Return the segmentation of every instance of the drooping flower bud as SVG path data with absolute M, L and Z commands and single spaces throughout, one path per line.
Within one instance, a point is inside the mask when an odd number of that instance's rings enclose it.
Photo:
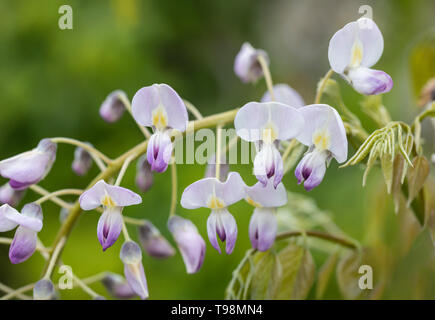
M 12 188 L 19 190 L 25 189 L 31 185 L 43 180 L 50 170 L 56 158 L 57 145 L 49 139 L 44 139 L 39 142 L 38 146 L 34 149 L 4 160 L 0 162 L 0 175 L 6 178 L 10 179 L 9 183 Z
M 16 190 L 11 187 L 10 187 L 9 183 L 4 184 L 0 189 L 0 203 L 5 204 L 7 204 L 13 207 L 14 207 L 19 204 L 19 203 L 24 196 L 25 192 L 25 190 Z
M 189 220 L 176 215 L 173 215 L 168 222 L 168 228 L 172 234 L 178 246 L 185 264 L 187 273 L 192 274 L 198 272 L 203 264 L 206 248 L 204 240 L 199 233 L 195 225 Z
M 150 256 L 156 258 L 167 258 L 172 256 L 175 254 L 175 250 L 167 240 L 161 235 L 159 230 L 149 221 L 145 221 L 144 225 L 138 227 L 138 233 L 140 242 L 146 253 Z
M 135 179 L 137 187 L 143 192 L 145 192 L 149 190 L 153 184 L 154 179 L 150 164 L 148 163 L 146 155 L 142 155 L 139 159 L 137 163 L 136 174 L 136 179 Z
M 111 123 L 118 121 L 122 116 L 125 110 L 125 106 L 123 101 L 119 97 L 124 96 L 126 100 L 127 98 L 126 94 L 121 90 L 115 90 L 109 94 L 102 104 L 99 111 L 100 115 L 106 122 Z
M 114 297 L 118 299 L 128 299 L 133 298 L 136 294 L 130 286 L 123 277 L 117 274 L 113 273 L 109 273 L 103 278 L 102 283 L 110 294 Z
M 35 285 L 33 291 L 33 296 L 34 300 L 53 300 L 57 299 L 57 294 L 55 290 L 55 288 L 51 280 L 47 279 L 40 279 Z
M 74 159 L 72 164 L 72 168 L 74 172 L 78 175 L 82 176 L 86 174 L 90 169 L 92 165 L 93 161 L 93 160 L 90 154 L 84 149 L 78 146 L 75 150 L 74 155 Z M 86 143 L 91 146 L 93 146 L 89 143 Z
M 134 241 L 128 241 L 123 244 L 120 254 L 120 257 L 124 264 L 124 274 L 126 279 L 128 283 L 135 293 L 143 299 L 145 299 L 149 297 L 147 283 L 143 266 L 142 261 L 142 253 L 140 248 Z
M 263 71 L 260 62 L 258 61 L 258 57 L 261 56 L 263 57 L 267 64 L 269 64 L 269 59 L 268 55 L 265 51 L 258 49 L 254 49 L 250 43 L 245 42 L 242 46 L 240 50 L 235 59 L 234 66 L 234 72 L 243 82 L 247 83 L 249 82 L 254 83 L 258 80 L 263 76 Z

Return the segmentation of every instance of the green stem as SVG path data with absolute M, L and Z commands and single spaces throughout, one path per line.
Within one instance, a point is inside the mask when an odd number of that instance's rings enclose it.
M 81 195 L 83 192 L 83 190 L 77 189 L 63 189 L 51 193 L 44 196 L 35 201 L 35 203 L 40 204 L 41 204 L 46 201 L 51 200 L 51 198 L 63 195 Z
M 187 100 L 183 99 L 183 101 L 187 109 L 194 115 L 196 119 L 203 119 L 203 117 L 201 113 L 199 111 L 192 103 Z
M 320 103 L 327 80 L 333 75 L 334 71 L 331 69 L 330 69 L 323 78 L 321 83 L 317 89 L 317 91 L 315 99 L 314 104 L 318 104 Z
M 72 205 L 55 196 L 49 198 L 49 200 L 58 205 L 69 210 L 72 208 Z M 51 194 L 53 194 L 52 193 L 37 185 L 33 185 L 29 188 L 33 191 L 41 195 L 45 196 Z
M 262 68 L 266 83 L 272 101 L 275 101 L 274 89 L 273 88 L 273 83 L 269 67 L 268 66 L 267 62 L 263 56 L 262 55 L 258 55 L 257 59 L 260 64 Z
M 171 171 L 172 187 L 171 200 L 171 204 L 169 213 L 169 217 L 171 217 L 174 215 L 175 215 L 177 199 L 177 190 L 178 186 L 177 179 L 177 173 L 175 160 L 174 158 L 171 164 Z
M 351 241 L 337 236 L 319 231 L 312 230 L 314 231 L 289 231 L 281 233 L 277 235 L 276 240 L 277 241 L 290 238 L 291 237 L 302 236 L 306 236 L 319 238 L 325 240 L 336 243 L 348 248 L 353 249 L 358 249 L 358 245 Z
M 96 156 L 105 162 L 105 163 L 109 164 L 113 161 L 97 149 L 86 143 L 74 139 L 62 137 L 55 137 L 57 138 L 53 138 L 50 140 L 54 143 L 62 143 L 74 145 L 80 147 L 85 150 L 89 152 L 92 155 Z

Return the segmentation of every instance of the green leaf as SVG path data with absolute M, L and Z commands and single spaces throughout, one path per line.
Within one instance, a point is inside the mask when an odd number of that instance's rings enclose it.
M 387 192 L 391 194 L 391 189 L 393 181 L 393 161 L 391 155 L 392 154 L 384 153 L 381 157 L 381 166 L 384 177 L 385 182 L 387 186 Z
M 275 262 L 276 264 L 275 254 L 271 253 L 270 250 L 265 252 L 257 252 L 254 257 L 253 260 L 255 266 L 252 278 L 250 292 L 250 299 L 258 300 L 261 299 L 266 299 L 268 295 L 268 292 L 275 269 Z
M 358 272 L 359 267 L 362 265 L 362 253 L 359 251 L 353 251 L 343 258 L 339 263 L 336 271 L 337 275 L 337 279 L 340 291 L 345 299 L 353 300 L 358 298 L 361 294 L 361 290 L 358 285 L 358 282 L 360 275 Z
M 317 278 L 316 291 L 316 299 L 320 299 L 322 298 L 335 269 L 338 259 L 338 252 L 333 252 L 335 253 L 331 254 L 319 270 Z
M 430 168 L 429 161 L 423 156 L 418 156 L 413 159 L 413 167 L 410 167 L 408 171 L 408 200 L 407 205 L 409 206 L 411 203 L 417 196 L 422 189 L 425 182 L 429 174 Z
M 403 172 L 406 168 L 405 167 L 405 161 L 403 157 L 399 154 L 398 153 L 395 157 L 393 167 L 393 172 L 392 193 L 395 211 L 396 215 L 399 211 L 400 207 L 400 197 L 403 196 L 402 193 L 401 188 L 402 182 Z

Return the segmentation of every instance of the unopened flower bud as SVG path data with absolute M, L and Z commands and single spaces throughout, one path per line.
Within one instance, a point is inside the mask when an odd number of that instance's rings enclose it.
M 57 296 L 53 283 L 48 279 L 40 279 L 35 285 L 33 291 L 33 296 L 34 300 L 54 300 L 58 297 Z
M 1 187 L 0 190 L 0 203 L 5 204 L 7 204 L 13 207 L 14 207 L 19 204 L 20 200 L 24 197 L 25 191 L 26 190 L 16 190 L 10 187 L 11 186 L 7 183 Z
M 143 299 L 148 298 L 148 293 L 147 282 L 145 276 L 144 269 L 142 263 L 142 253 L 140 247 L 135 242 L 131 241 L 126 241 L 121 248 L 120 257 L 124 264 L 124 274 L 126 279 L 128 283 L 135 293 Z
M 234 72 L 243 82 L 247 83 L 249 82 L 254 83 L 263 76 L 263 71 L 261 65 L 258 60 L 259 55 L 263 57 L 267 64 L 269 64 L 269 57 L 265 51 L 253 48 L 249 43 L 245 42 L 242 46 L 240 50 L 235 59 L 234 66 Z
M 133 298 L 136 294 L 128 284 L 125 279 L 121 276 L 117 274 L 113 273 L 109 273 L 103 278 L 102 283 L 110 294 L 114 297 L 118 299 L 128 299 Z
M 162 236 L 157 228 L 150 222 L 146 221 L 144 225 L 140 226 L 138 229 L 139 239 L 142 246 L 147 254 L 152 257 L 157 258 L 167 258 L 172 256 L 175 254 L 175 250 L 167 240 Z
M 74 155 L 74 159 L 72 164 L 72 168 L 74 172 L 78 175 L 82 176 L 86 174 L 90 169 L 93 161 L 91 155 L 84 149 L 78 146 L 75 150 Z M 91 146 L 93 146 L 89 143 L 86 143 Z
M 136 178 L 136 184 L 139 189 L 143 192 L 145 192 L 149 190 L 153 184 L 153 175 L 150 164 L 148 163 L 147 159 L 147 155 L 143 155 L 138 161 L 137 163 Z
M 123 96 L 127 98 L 125 93 L 121 90 L 116 90 L 109 94 L 102 104 L 99 111 L 101 117 L 107 122 L 111 123 L 115 122 L 119 120 L 123 114 L 125 110 L 125 106 L 123 102 L 120 97 Z

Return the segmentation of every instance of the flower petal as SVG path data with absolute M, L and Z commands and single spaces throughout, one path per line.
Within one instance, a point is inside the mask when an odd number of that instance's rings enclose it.
M 144 87 L 137 92 L 133 98 L 132 103 L 132 110 L 133 116 L 138 123 L 144 126 L 152 126 L 156 124 L 153 120 L 153 111 L 160 107 L 164 108 L 164 114 L 161 115 L 166 119 L 160 119 L 170 128 L 176 129 L 182 132 L 186 130 L 187 126 L 188 118 L 187 110 L 183 101 L 180 97 L 169 85 L 163 84 L 153 84 L 152 86 Z
M 115 202 L 117 206 L 123 207 L 140 204 L 142 200 L 141 196 L 130 190 L 129 189 L 118 186 L 114 186 L 106 183 L 105 187 L 107 191 L 107 193 Z
M 162 236 L 157 228 L 150 222 L 146 221 L 143 225 L 139 226 L 138 231 L 139 239 L 142 246 L 148 255 L 155 258 L 167 258 L 173 256 L 175 253 L 175 251 L 171 244 Z
M 32 203 L 24 206 L 21 214 L 16 210 L 6 204 L 0 207 L 0 230 L 8 231 L 19 225 L 36 232 L 39 232 L 42 228 L 42 211 L 40 206 Z
M 320 130 L 325 130 L 328 137 L 329 145 L 327 149 L 332 153 L 336 160 L 340 163 L 344 162 L 346 159 L 348 150 L 346 132 L 341 118 L 337 111 L 328 105 L 322 104 L 312 104 L 300 109 L 300 113 L 305 117 L 305 126 L 300 135 L 295 138 L 307 146 L 313 146 L 313 137 L 314 133 Z
M 108 248 L 113 245 L 118 238 L 120 234 L 122 229 L 123 219 L 121 213 L 121 207 L 116 207 L 112 209 L 106 209 L 101 216 L 98 222 L 97 230 L 97 234 L 99 241 L 102 246 L 104 252 Z
M 125 110 L 125 106 L 123 102 L 120 98 L 122 94 L 126 100 L 127 98 L 126 94 L 121 90 L 115 90 L 109 94 L 102 104 L 99 111 L 101 117 L 107 122 L 112 123 L 118 121 L 122 116 Z
M 254 160 L 254 173 L 259 181 L 265 186 L 268 182 L 271 177 L 274 177 L 273 182 L 273 186 L 276 188 L 279 183 L 281 182 L 283 174 L 283 163 L 282 158 L 280 153 L 273 144 L 263 144 L 260 151 L 257 154 Z
M 162 132 L 158 131 L 152 135 L 149 141 L 147 148 L 147 161 L 151 166 L 151 171 L 163 172 L 167 169 L 169 162 L 171 158 L 173 147 L 169 133 L 166 131 Z
M 279 84 L 273 85 L 273 90 L 276 102 L 279 102 L 284 104 L 295 108 L 299 108 L 305 106 L 305 103 L 303 99 L 296 90 L 295 90 L 288 85 L 283 83 Z M 261 102 L 271 102 L 272 100 L 269 91 L 266 91 L 261 100 Z
M 235 219 L 232 214 L 227 211 L 229 210 L 223 209 L 225 210 L 220 210 L 219 214 L 219 218 L 222 225 L 225 233 L 226 251 L 227 254 L 231 254 L 234 248 L 236 243 L 238 230 L 237 229 L 237 224 Z
M 118 299 L 128 299 L 133 298 L 136 294 L 132 289 L 130 286 L 123 277 L 117 274 L 113 273 L 109 273 L 103 278 L 102 282 L 105 287 L 109 293 L 113 296 Z
M 262 50 L 258 50 L 253 48 L 251 44 L 245 42 L 242 46 L 239 52 L 236 56 L 234 63 L 234 72 L 242 81 L 246 83 L 251 82 L 255 82 L 263 76 L 263 70 L 257 58 L 261 55 L 265 59 L 267 64 L 269 64 L 269 58 L 266 52 Z
M 305 121 L 296 108 L 277 102 L 266 102 L 262 103 L 256 102 L 249 102 L 240 109 L 235 117 L 234 124 L 237 133 L 243 140 L 250 141 L 256 141 L 263 140 L 265 133 L 270 133 L 273 139 L 286 140 L 295 137 L 303 127 Z M 264 130 L 271 130 L 271 132 Z
M 17 190 L 12 188 L 9 184 L 10 183 L 7 183 L 1 187 L 0 188 L 0 203 L 5 204 L 7 204 L 13 207 L 17 205 L 23 197 L 25 193 L 25 190 Z
M 148 290 L 147 283 L 143 266 L 142 262 L 135 264 L 125 264 L 124 269 L 124 274 L 129 285 L 136 294 L 143 299 L 147 299 L 149 295 Z
M 0 232 L 4 232 L 12 230 L 19 224 L 14 221 L 9 218 L 14 215 L 19 215 L 18 211 L 7 204 L 5 204 L 0 207 Z
M 250 200 L 262 207 L 277 207 L 285 205 L 287 202 L 287 193 L 285 188 L 283 184 L 281 183 L 277 185 L 277 188 L 274 188 L 273 184 L 268 182 L 265 187 L 261 182 L 257 182 L 256 184 L 250 187 L 245 187 L 246 193 Z
M 277 228 L 277 220 L 275 214 L 273 210 L 269 208 L 255 208 L 252 216 L 250 221 L 249 230 L 249 234 L 251 242 L 253 248 L 261 251 L 265 251 L 269 249 L 273 244 L 275 240 L 276 236 Z
M 367 68 L 363 67 L 353 68 L 348 72 L 347 78 L 355 90 L 360 93 L 366 95 L 375 95 L 384 93 L 388 92 L 392 89 L 393 85 L 393 81 L 391 77 L 386 73 L 382 71 Z
M 136 176 L 135 181 L 137 186 L 142 192 L 146 192 L 147 191 L 152 187 L 154 179 L 153 174 L 151 170 L 151 166 L 148 162 L 147 159 L 147 155 L 142 155 L 139 159 L 137 163 L 136 170 Z
M 304 187 L 306 191 L 310 191 L 321 183 L 324 177 L 326 170 L 326 157 L 325 153 L 321 152 L 315 152 L 315 151 L 306 154 L 302 159 L 298 165 L 295 171 L 295 175 L 298 180 L 298 184 L 305 180 Z
M 26 228 L 20 225 L 16 230 L 15 235 L 10 247 L 9 254 L 10 261 L 14 264 L 20 263 L 26 260 L 35 252 L 37 243 L 37 232 Z
M 221 250 L 218 243 L 217 238 L 218 215 L 215 211 L 212 211 L 207 220 L 207 232 L 209 240 L 212 246 L 221 254 Z

